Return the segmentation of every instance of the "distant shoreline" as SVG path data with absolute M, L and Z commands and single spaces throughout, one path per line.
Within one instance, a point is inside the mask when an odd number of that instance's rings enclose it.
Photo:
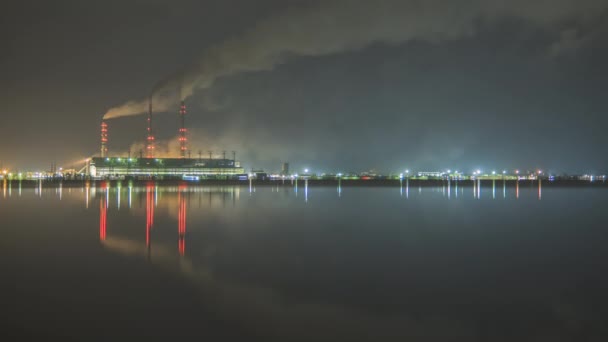
M 178 180 L 41 180 L 12 180 L 0 181 L 0 186 L 15 187 L 21 183 L 21 188 L 34 188 L 40 186 L 40 181 L 44 187 L 64 187 L 77 188 L 89 186 L 98 188 L 108 186 L 117 187 L 119 183 L 123 187 L 131 186 L 140 187 L 152 184 L 163 186 L 178 186 L 182 185 L 191 186 L 249 186 L 250 180 L 217 180 L 188 181 Z M 409 187 L 439 187 L 448 186 L 447 180 L 397 180 L 391 179 L 371 180 L 342 180 L 301 179 L 297 181 L 298 186 L 305 186 L 306 182 L 313 187 L 335 187 L 339 186 L 344 187 L 400 187 L 400 182 L 405 188 L 409 181 Z M 541 179 L 542 187 L 563 187 L 608 188 L 608 182 L 603 181 L 565 180 L 555 180 Z M 494 181 L 496 187 L 502 186 L 515 187 L 518 182 L 520 186 L 538 186 L 538 180 L 498 180 L 479 180 L 483 187 L 492 186 Z M 296 180 L 264 180 L 252 179 L 251 184 L 257 186 L 295 186 Z M 472 187 L 478 182 L 473 180 L 452 180 L 448 183 L 452 187 Z

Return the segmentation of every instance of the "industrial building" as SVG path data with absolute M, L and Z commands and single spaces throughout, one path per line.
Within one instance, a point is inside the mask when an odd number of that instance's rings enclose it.
M 189 158 L 187 131 L 185 124 L 186 106 L 182 100 L 178 114 L 180 123 L 178 134 L 180 148 L 176 154 L 180 158 L 156 158 L 155 153 L 155 140 L 152 122 L 152 97 L 150 103 L 147 121 L 146 148 L 145 159 L 142 152 L 140 158 L 110 157 L 108 153 L 108 126 L 105 121 L 101 123 L 101 141 L 100 157 L 92 157 L 86 166 L 88 176 L 101 179 L 114 178 L 159 179 L 184 179 L 195 180 L 207 178 L 236 178 L 240 175 L 244 174 L 244 170 L 236 160 L 236 152 L 233 151 L 232 159 L 227 159 L 225 151 L 220 158 L 214 159 L 211 150 L 208 159 L 198 158 Z
M 212 178 L 233 178 L 240 174 L 244 174 L 244 170 L 239 163 L 231 159 L 208 159 L 186 158 L 107 158 L 94 157 L 89 162 L 89 175 L 94 178 L 121 178 L 125 177 L 144 178 L 182 178 L 189 177 Z

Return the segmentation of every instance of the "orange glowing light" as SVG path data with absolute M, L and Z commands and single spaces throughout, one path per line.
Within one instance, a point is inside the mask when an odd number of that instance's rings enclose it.
M 180 255 L 184 256 L 185 252 L 185 244 L 186 222 L 186 218 L 187 214 L 186 209 L 186 203 L 185 198 L 183 193 L 186 187 L 182 185 L 179 188 L 178 199 L 178 203 L 179 207 L 178 212 L 178 248 Z
M 148 184 L 146 188 L 146 245 L 150 247 L 150 240 L 151 230 L 154 224 L 154 184 Z
M 100 202 L 100 241 L 104 241 L 106 239 L 107 223 L 107 209 L 105 200 L 102 199 Z

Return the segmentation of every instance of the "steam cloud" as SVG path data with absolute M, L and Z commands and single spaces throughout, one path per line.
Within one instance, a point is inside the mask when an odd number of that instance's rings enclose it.
M 375 43 L 398 44 L 416 40 L 430 42 L 438 42 L 463 38 L 475 34 L 477 25 L 507 17 L 513 17 L 532 22 L 542 28 L 572 33 L 571 24 L 575 22 L 579 25 L 591 24 L 606 14 L 608 4 L 603 0 L 480 0 L 458 1 L 426 0 L 383 0 L 359 2 L 337 0 L 333 1 L 322 1 L 319 5 L 306 8 L 291 8 L 279 15 L 260 22 L 242 35 L 209 48 L 198 61 L 160 82 L 153 88 L 154 110 L 161 112 L 173 108 L 178 100 L 188 98 L 198 89 L 208 89 L 220 78 L 246 72 L 269 70 L 282 63 L 289 57 L 298 56 L 307 57 L 320 56 L 358 50 Z M 148 99 L 130 101 L 120 106 L 112 108 L 104 115 L 105 119 L 141 114 L 147 111 Z M 571 40 L 571 35 L 560 35 Z M 569 41 L 569 46 L 576 45 Z

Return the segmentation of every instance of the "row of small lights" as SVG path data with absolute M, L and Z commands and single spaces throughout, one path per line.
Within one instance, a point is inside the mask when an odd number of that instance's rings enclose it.
M 400 178 L 403 178 L 405 173 L 406 176 L 409 176 L 410 170 L 405 170 L 405 172 L 399 174 Z M 473 172 L 473 175 L 479 175 L 483 174 L 481 170 L 477 170 Z M 507 174 L 507 170 L 503 170 L 501 174 L 506 175 Z M 309 173 L 309 169 L 304 169 L 304 173 L 307 174 Z M 455 175 L 461 174 L 457 169 L 454 173 Z M 542 174 L 542 170 L 538 170 L 537 172 L 539 176 L 540 175 Z M 340 177 L 344 174 L 338 172 L 337 176 Z M 515 174 L 519 174 L 520 172 L 519 170 L 515 170 Z M 492 175 L 496 175 L 497 171 L 492 171 Z M 449 174 L 453 173 L 452 172 L 451 170 L 447 170 L 448 175 Z M 298 177 L 298 173 L 293 176 Z

